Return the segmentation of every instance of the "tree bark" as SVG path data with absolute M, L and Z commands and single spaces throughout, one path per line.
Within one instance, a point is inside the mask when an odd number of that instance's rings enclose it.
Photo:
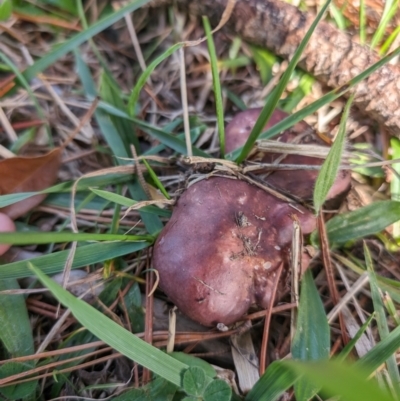
M 290 59 L 294 53 L 315 17 L 309 13 L 300 11 L 297 7 L 278 0 L 237 0 L 232 13 L 226 25 L 229 29 L 246 41 L 267 48 L 283 58 Z M 351 36 L 339 30 L 328 23 L 322 21 L 313 34 L 302 56 L 299 66 L 330 87 L 335 88 L 345 84 L 351 79 L 379 60 L 378 55 L 365 46 L 360 45 L 352 40 Z M 400 137 L 400 69 L 398 65 L 387 64 L 381 68 L 348 92 L 355 94 L 354 103 L 360 110 L 386 127 L 394 135 Z M 216 27 L 226 7 L 227 0 L 175 0 L 179 7 L 195 15 L 207 15 Z M 167 0 L 154 0 L 153 4 L 164 4 L 172 2 Z

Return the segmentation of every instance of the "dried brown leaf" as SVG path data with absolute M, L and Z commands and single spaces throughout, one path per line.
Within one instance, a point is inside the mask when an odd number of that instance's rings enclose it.
M 57 178 L 61 162 L 62 148 L 57 148 L 42 156 L 36 157 L 16 157 L 0 161 L 0 195 L 24 192 L 31 192 L 43 190 L 54 184 Z M 44 200 L 47 194 L 41 194 L 26 199 L 0 209 L 0 212 L 7 214 L 11 219 L 16 219 L 35 207 Z

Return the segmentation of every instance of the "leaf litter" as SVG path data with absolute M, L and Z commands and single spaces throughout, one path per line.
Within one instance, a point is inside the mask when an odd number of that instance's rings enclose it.
M 2 177 L 0 183 L 0 195 L 27 192 L 35 192 L 43 190 L 53 185 L 57 179 L 62 158 L 62 148 L 57 148 L 42 156 L 34 157 L 16 157 L 0 161 L 0 176 Z M 29 198 L 0 209 L 0 212 L 7 214 L 10 218 L 15 219 L 24 215 L 42 202 L 46 198 L 46 194 L 42 194 L 33 196 Z

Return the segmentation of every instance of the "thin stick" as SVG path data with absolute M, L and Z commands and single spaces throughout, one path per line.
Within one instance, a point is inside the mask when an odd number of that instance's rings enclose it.
M 140 44 L 138 40 L 134 26 L 130 13 L 125 15 L 125 20 L 131 40 L 138 60 L 140 67 L 143 71 L 147 69 L 146 64 L 141 49 Z
M 61 146 L 64 149 L 75 137 L 81 130 L 90 120 L 97 107 L 99 100 L 97 97 L 92 103 L 90 107 L 83 117 L 79 122 L 79 123 Z
M 319 213 L 317 218 L 318 230 L 319 233 L 321 250 L 323 262 L 325 269 L 329 291 L 334 305 L 335 306 L 339 303 L 340 299 L 338 292 L 336 287 L 334 274 L 332 264 L 330 257 L 330 251 L 327 233 L 322 213 Z M 341 331 L 343 345 L 347 344 L 349 340 L 343 315 L 340 311 L 338 315 Z
M 147 269 L 146 278 L 146 304 L 145 327 L 145 331 L 144 340 L 150 344 L 154 343 L 153 342 L 153 311 L 154 299 L 151 293 L 154 286 L 154 274 L 150 267 L 150 254 L 147 249 L 146 271 Z M 149 382 L 151 378 L 151 372 L 147 369 L 143 369 L 142 381 L 144 385 Z
M 262 341 L 260 353 L 260 361 L 259 368 L 260 376 L 262 376 L 266 369 L 266 360 L 267 348 L 271 318 L 273 309 L 272 306 L 275 300 L 278 287 L 280 279 L 283 269 L 283 263 L 281 263 L 276 273 L 276 277 L 272 291 L 271 298 L 271 302 L 270 306 L 267 310 L 267 315 L 266 313 Z

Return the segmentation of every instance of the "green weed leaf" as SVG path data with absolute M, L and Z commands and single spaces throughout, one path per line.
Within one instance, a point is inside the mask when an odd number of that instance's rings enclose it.
M 0 392 L 6 399 L 11 400 L 20 400 L 26 398 L 30 396 L 35 392 L 37 384 L 37 380 L 33 380 L 28 382 L 15 385 L 0 387 Z M 0 367 L 0 379 L 3 379 L 24 372 L 33 367 L 33 364 L 26 364 L 14 362 L 8 362 Z
M 346 140 L 346 124 L 349 114 L 350 109 L 354 96 L 351 96 L 346 105 L 343 113 L 337 137 L 329 152 L 327 157 L 322 166 L 317 178 L 314 190 L 314 194 L 313 198 L 314 202 L 314 207 L 317 215 L 319 213 L 320 209 L 325 201 L 329 191 L 332 186 L 333 185 L 338 173 Z
M 293 340 L 292 351 L 293 358 L 305 361 L 309 361 L 324 360 L 329 358 L 330 342 L 330 330 L 324 308 L 310 270 L 307 270 L 303 277 L 296 329 L 296 332 Z M 311 399 L 318 389 L 305 379 L 301 379 L 295 383 L 295 392 L 297 401 L 305 401 Z
M 204 401 L 228 401 L 231 399 L 232 391 L 231 387 L 224 381 L 219 379 L 211 381 L 204 391 Z
M 198 367 L 189 367 L 184 373 L 182 382 L 182 386 L 185 391 L 188 395 L 197 396 L 201 396 L 204 392 L 206 385 L 206 376 L 204 370 Z

